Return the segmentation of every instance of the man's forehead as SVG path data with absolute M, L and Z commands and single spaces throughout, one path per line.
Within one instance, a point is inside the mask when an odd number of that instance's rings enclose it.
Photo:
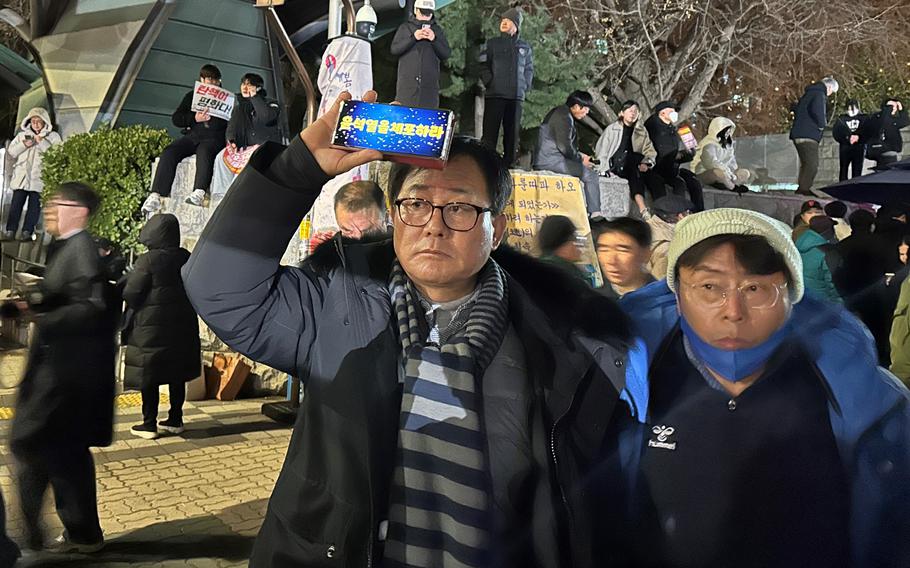
M 459 157 L 449 162 L 445 169 L 440 170 L 423 168 L 419 168 L 405 179 L 401 193 L 416 194 L 438 191 L 467 196 L 475 196 L 481 198 L 487 198 L 486 180 L 477 164 L 472 159 Z

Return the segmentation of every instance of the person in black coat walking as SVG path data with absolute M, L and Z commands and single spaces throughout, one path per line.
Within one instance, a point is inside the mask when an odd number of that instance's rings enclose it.
M 531 46 L 519 37 L 522 20 L 522 12 L 517 8 L 511 8 L 503 13 L 500 25 L 500 36 L 487 40 L 480 55 L 480 77 L 485 89 L 485 100 L 483 124 L 483 141 L 492 147 L 496 147 L 499 136 L 500 125 L 503 129 L 503 157 L 508 167 L 515 163 L 518 149 L 518 137 L 521 122 L 522 104 L 533 83 L 533 54 Z
M 172 123 L 183 130 L 184 136 L 171 143 L 161 154 L 149 195 L 142 206 L 143 212 L 153 214 L 161 208 L 160 197 L 169 197 L 178 164 L 185 158 L 196 154 L 196 169 L 193 194 L 186 201 L 194 205 L 201 205 L 211 183 L 215 158 L 225 143 L 225 132 L 228 124 L 226 120 L 210 116 L 207 112 L 195 112 L 191 110 L 194 88 L 186 93 L 172 117 Z M 199 82 L 217 86 L 221 86 L 221 71 L 213 64 L 206 64 L 200 70 Z
M 98 517 L 94 465 L 90 446 L 108 446 L 112 441 L 115 383 L 115 334 L 120 308 L 112 302 L 113 294 L 92 236 L 84 229 L 100 202 L 93 190 L 84 184 L 71 182 L 60 185 L 45 205 L 45 229 L 61 243 L 46 268 L 45 275 L 35 291 L 17 305 L 21 316 L 33 319 L 38 331 L 31 344 L 26 371 L 20 386 L 10 436 L 10 447 L 18 462 L 17 477 L 28 548 L 40 551 L 45 543 L 40 521 L 44 496 L 49 484 L 54 490 L 57 512 L 66 531 L 53 542 L 58 552 L 95 552 L 103 546 L 104 540 Z
M 797 194 L 806 195 L 813 195 L 811 188 L 818 171 L 819 153 L 819 146 L 824 129 L 827 124 L 827 97 L 838 91 L 838 82 L 831 77 L 827 77 L 821 81 L 808 86 L 794 109 L 794 120 L 789 137 L 793 142 L 798 154 L 799 163 L 798 184 Z
M 861 112 L 859 102 L 855 99 L 847 100 L 846 113 L 839 116 L 833 128 L 833 136 L 840 146 L 839 156 L 840 160 L 840 167 L 839 180 L 843 181 L 851 177 L 857 177 L 862 175 L 866 147 L 865 140 L 865 124 L 869 117 Z M 848 175 L 848 171 L 852 166 L 852 175 Z
M 178 434 L 183 431 L 182 406 L 185 399 L 185 383 L 199 376 L 201 367 L 198 319 L 186 295 L 180 273 L 190 254 L 186 249 L 180 247 L 180 230 L 177 218 L 171 214 L 160 214 L 152 217 L 140 232 L 140 242 L 150 250 L 139 257 L 125 284 L 123 296 L 133 317 L 127 322 L 126 341 L 127 345 L 124 383 L 126 387 L 140 389 L 142 396 L 143 423 L 132 427 L 131 432 L 135 435 L 147 439 L 156 439 L 160 431 Z M 156 425 L 158 410 L 158 387 L 165 384 L 169 385 L 170 409 L 168 419 Z
M 881 169 L 888 164 L 899 160 L 903 145 L 903 141 L 900 129 L 910 125 L 910 117 L 900 101 L 893 99 L 888 99 L 882 102 L 881 110 L 872 116 L 865 124 L 865 131 L 868 142 L 867 149 L 867 157 L 876 161 L 876 169 Z
M 452 54 L 443 29 L 434 18 L 435 0 L 416 0 L 413 15 L 405 22 L 400 25 L 391 44 L 391 54 L 399 57 L 396 96 L 396 101 L 407 106 L 434 108 L 439 107 L 439 72 L 440 62 L 448 59 Z

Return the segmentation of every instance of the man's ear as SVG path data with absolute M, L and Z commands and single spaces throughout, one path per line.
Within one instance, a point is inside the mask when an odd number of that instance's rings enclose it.
M 493 248 L 494 250 L 498 248 L 505 236 L 507 225 L 505 214 L 499 214 L 493 218 L 493 226 L 494 230 L 493 239 Z

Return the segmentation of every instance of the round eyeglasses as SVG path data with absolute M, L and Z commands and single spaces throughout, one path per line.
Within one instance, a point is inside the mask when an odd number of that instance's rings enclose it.
M 679 282 L 688 289 L 690 299 L 703 307 L 711 309 L 721 308 L 726 304 L 729 297 L 734 293 L 740 294 L 747 308 L 759 310 L 773 308 L 779 302 L 783 292 L 787 287 L 786 283 L 781 284 L 748 282 L 734 288 L 725 288 L 714 283 L 687 284 Z
M 481 214 L 492 211 L 491 209 L 467 203 L 457 202 L 452 202 L 442 205 L 436 205 L 427 200 L 416 198 L 402 198 L 393 202 L 397 208 L 400 219 L 407 225 L 415 227 L 422 227 L 428 224 L 437 208 L 441 211 L 443 223 L 451 230 L 462 232 L 470 231 L 474 228 Z

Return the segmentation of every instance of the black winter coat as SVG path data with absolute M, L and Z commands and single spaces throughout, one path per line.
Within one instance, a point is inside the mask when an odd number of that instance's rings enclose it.
M 183 134 L 192 138 L 195 142 L 210 141 L 224 142 L 228 121 L 220 118 L 212 117 L 207 122 L 196 122 L 195 117 L 196 112 L 191 110 L 192 102 L 194 91 L 190 90 L 185 96 L 178 107 L 172 115 L 172 123 L 177 127 L 182 129 Z
M 413 14 L 410 19 L 400 25 L 390 47 L 392 55 L 399 56 L 396 95 L 396 101 L 406 106 L 437 108 L 439 104 L 439 88 L 440 62 L 450 58 L 451 52 L 444 31 L 435 18 L 428 22 L 420 21 Z M 434 41 L 416 40 L 413 34 L 428 23 L 435 35 Z
M 378 539 L 380 521 L 387 519 L 401 405 L 398 371 L 400 351 L 387 283 L 394 254 L 391 242 L 361 243 L 334 240 L 322 246 L 303 269 L 279 265 L 288 240 L 328 179 L 298 136 L 287 149 L 268 144 L 257 151 L 207 225 L 183 272 L 188 294 L 204 320 L 226 344 L 254 359 L 301 377 L 307 389 L 284 464 L 253 551 L 250 566 L 276 568 L 328 566 L 353 567 L 379 565 L 382 544 Z M 584 568 L 609 565 L 595 555 L 608 553 L 594 519 L 606 509 L 592 499 L 593 486 L 601 477 L 594 474 L 624 379 L 625 356 L 622 343 L 628 339 L 628 323 L 615 304 L 553 266 L 505 249 L 493 254 L 508 276 L 509 317 L 525 353 L 525 373 L 533 396 L 528 408 L 515 409 L 502 402 L 506 414 L 528 412 L 541 422 L 541 432 L 530 439 L 535 475 L 513 480 L 502 507 L 516 511 L 514 536 L 496 543 L 508 550 L 505 567 Z M 507 438 L 499 438 L 499 447 L 489 438 L 491 457 L 512 451 Z
M 148 247 L 149 251 L 138 258 L 133 271 L 129 274 L 123 293 L 131 317 L 125 334 L 127 342 L 124 387 L 138 389 L 150 386 L 189 381 L 200 376 L 200 342 L 198 320 L 184 289 L 180 271 L 189 258 L 189 251 L 179 247 L 180 233 L 177 218 L 170 214 L 160 214 L 152 217 L 140 232 L 140 242 Z
M 239 92 L 235 96 L 235 106 L 226 130 L 226 138 L 228 142 L 233 142 L 240 148 L 263 144 L 268 141 L 281 142 L 281 135 L 279 122 L 280 108 L 277 101 L 267 98 L 265 91 L 261 90 L 251 97 L 243 97 Z
M 655 164 L 655 170 L 662 175 L 677 175 L 679 168 L 679 164 L 691 160 L 695 155 L 687 149 L 678 133 L 677 126 L 671 123 L 666 125 L 657 114 L 653 114 L 645 121 L 644 125 L 656 153 Z
M 484 96 L 488 98 L 498 98 L 523 101 L 528 91 L 532 88 L 533 78 L 533 52 L 529 44 L 516 34 L 512 36 L 505 34 L 487 40 L 480 55 L 480 76 L 485 88 Z
M 30 347 L 26 371 L 18 391 L 15 416 L 11 427 L 10 444 L 13 452 L 18 455 L 68 448 L 110 445 L 112 437 L 115 385 L 115 333 L 120 314 L 113 287 L 107 281 L 94 240 L 88 232 L 82 231 L 61 242 L 48 265 L 37 292 L 29 298 L 30 308 L 36 315 L 37 332 Z
M 865 125 L 865 136 L 870 146 L 870 154 L 874 144 L 880 140 L 883 144 L 880 154 L 888 152 L 901 154 L 903 146 L 903 141 L 900 129 L 910 126 L 910 117 L 907 110 L 902 110 L 895 115 L 891 114 L 891 105 L 883 105 L 881 110 L 869 118 Z M 874 159 L 874 155 L 869 157 Z
M 808 86 L 796 105 L 793 125 L 789 136 L 790 140 L 799 139 L 809 139 L 821 142 L 823 131 L 827 123 L 827 89 L 825 85 L 819 82 Z

